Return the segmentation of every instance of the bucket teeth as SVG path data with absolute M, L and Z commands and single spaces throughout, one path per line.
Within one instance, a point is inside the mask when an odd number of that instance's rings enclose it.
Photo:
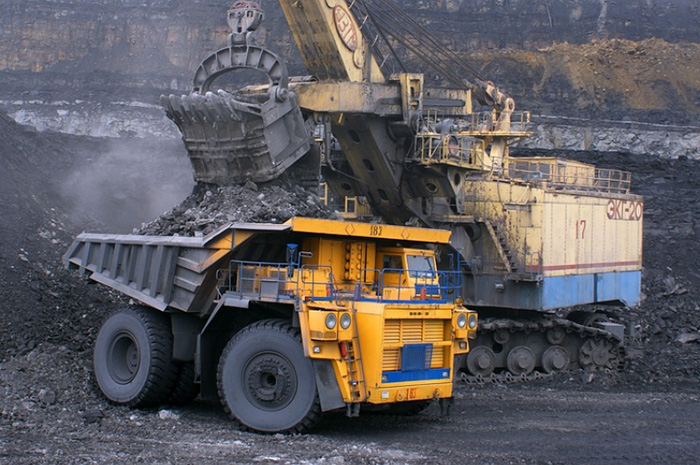
M 199 182 L 227 185 L 249 181 L 264 182 L 276 178 L 310 149 L 312 136 L 304 120 L 294 95 L 282 103 L 269 99 L 261 103 L 244 101 L 225 91 L 201 93 L 194 92 L 188 96 L 162 95 L 160 101 L 168 117 L 179 127 L 194 171 L 194 179 Z

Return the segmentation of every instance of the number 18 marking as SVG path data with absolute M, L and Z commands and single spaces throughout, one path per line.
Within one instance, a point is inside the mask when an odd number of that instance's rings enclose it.
M 382 226 L 376 225 L 371 225 L 370 228 L 370 235 L 373 236 L 381 236 L 382 234 Z

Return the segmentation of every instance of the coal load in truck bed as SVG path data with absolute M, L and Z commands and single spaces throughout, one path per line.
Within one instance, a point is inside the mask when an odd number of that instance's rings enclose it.
M 194 189 L 194 192 L 179 205 L 148 224 L 144 224 L 137 232 L 144 235 L 187 236 L 203 236 L 228 223 L 282 223 L 295 216 L 319 218 L 335 218 L 337 214 L 324 205 L 323 201 L 314 193 L 286 180 L 281 179 L 265 183 L 257 184 L 249 182 L 244 185 L 220 186 L 199 183 Z

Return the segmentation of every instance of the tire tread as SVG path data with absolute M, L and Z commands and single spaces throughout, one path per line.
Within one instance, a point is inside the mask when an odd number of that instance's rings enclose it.
M 131 399 L 123 402 L 109 401 L 113 404 L 124 405 L 133 408 L 143 408 L 156 406 L 165 402 L 168 398 L 175 382 L 177 368 L 172 358 L 173 337 L 168 316 L 154 309 L 139 306 L 120 309 L 114 313 L 105 321 L 105 326 L 112 317 L 122 314 L 135 318 L 145 332 L 151 355 L 150 360 L 151 361 L 145 383 L 138 394 Z
M 156 406 L 165 402 L 171 393 L 176 377 L 176 368 L 172 358 L 173 337 L 170 325 L 170 319 L 164 314 L 156 310 L 144 307 L 135 307 L 134 312 L 143 322 L 147 332 L 152 355 L 152 363 L 147 381 L 141 394 L 131 402 L 129 406 L 140 408 Z
M 174 405 L 184 405 L 190 403 L 196 398 L 200 391 L 200 386 L 195 381 L 195 371 L 193 362 L 183 362 L 177 364 L 177 373 L 173 388 L 168 399 L 168 403 Z
M 280 335 L 286 335 L 302 343 L 300 330 L 291 326 L 287 320 L 276 319 L 260 320 L 244 328 L 233 336 L 224 350 L 219 360 L 218 372 L 222 372 L 224 362 L 235 345 L 234 341 L 246 335 L 245 334 L 263 329 L 272 332 L 280 333 Z M 276 432 L 274 433 L 293 434 L 302 434 L 307 432 L 319 423 L 322 415 L 320 401 L 317 393 L 312 405 L 304 418 L 294 426 L 286 430 Z M 260 432 L 244 424 L 236 417 L 228 406 L 226 402 L 222 402 L 225 410 L 238 428 L 244 431 Z M 220 375 L 217 378 L 217 385 L 220 398 L 224 399 L 224 388 Z

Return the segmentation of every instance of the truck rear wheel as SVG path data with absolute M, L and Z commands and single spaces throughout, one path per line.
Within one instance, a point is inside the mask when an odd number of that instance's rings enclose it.
M 299 331 L 283 320 L 265 320 L 250 325 L 233 336 L 222 353 L 218 368 L 218 388 L 221 401 L 225 409 L 241 427 L 260 432 L 302 433 L 315 426 L 320 419 L 321 413 L 312 362 L 304 354 Z
M 177 367 L 177 377 L 176 377 L 173 389 L 168 399 L 168 403 L 175 405 L 185 405 L 191 402 L 196 398 L 200 391 L 200 386 L 195 380 L 195 373 L 194 362 L 183 362 L 176 365 Z
M 172 359 L 172 350 L 173 338 L 168 317 L 158 311 L 142 307 L 121 309 L 109 317 L 102 326 L 96 339 L 94 351 L 94 366 L 96 380 L 102 392 L 110 401 L 134 407 L 146 407 L 161 404 L 167 400 L 172 391 L 176 375 L 176 367 Z

